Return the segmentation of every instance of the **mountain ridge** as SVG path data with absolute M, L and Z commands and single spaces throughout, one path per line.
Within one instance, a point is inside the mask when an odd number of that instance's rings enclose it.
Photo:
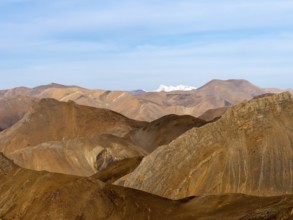
M 193 128 L 177 138 L 168 145 L 162 146 L 144 158 L 141 164 L 131 173 L 115 183 L 152 193 L 169 198 L 178 199 L 183 197 L 197 195 L 231 193 L 241 193 L 260 196 L 269 196 L 293 193 L 293 169 L 292 165 L 293 149 L 293 126 L 293 96 L 287 92 L 271 96 L 262 97 L 238 104 L 228 109 L 220 119 L 213 123 L 209 123 L 199 128 Z

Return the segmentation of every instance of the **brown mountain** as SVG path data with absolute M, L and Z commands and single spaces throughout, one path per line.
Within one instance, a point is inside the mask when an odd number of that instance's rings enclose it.
M 34 98 L 26 96 L 1 97 L 0 95 L 0 129 L 3 130 L 11 126 L 21 119 L 25 113 L 26 113 L 32 104 L 34 99 Z
M 293 193 L 293 170 L 292 166 L 293 150 L 293 97 L 288 93 L 282 93 L 277 95 L 261 97 L 234 106 L 228 109 L 224 115 L 217 121 L 198 128 L 194 128 L 188 131 L 169 144 L 159 148 L 143 159 L 142 163 L 132 173 L 118 181 L 120 184 L 166 197 L 176 199 L 188 196 L 198 195 L 232 193 L 241 193 L 260 196 L 267 196 L 287 194 Z
M 222 108 L 218 108 L 207 110 L 206 112 L 199 116 L 199 118 L 208 122 L 214 121 L 215 120 L 219 118 L 227 111 L 228 107 L 220 107 Z
M 143 127 L 147 123 L 132 120 L 110 110 L 78 105 L 72 102 L 60 102 L 53 99 L 44 99 L 35 103 L 26 115 L 16 124 L 0 133 L 0 150 L 15 161 L 19 165 L 30 169 L 41 170 L 86 176 L 90 175 L 106 167 L 113 162 L 122 159 L 147 155 L 145 151 L 128 140 L 123 137 L 131 131 Z
M 106 108 L 120 113 L 132 119 L 147 121 L 152 121 L 169 114 L 188 115 L 198 117 L 208 110 L 218 108 L 227 107 L 252 98 L 255 96 L 272 91 L 273 92 L 279 92 L 279 90 L 273 89 L 262 89 L 244 80 L 213 80 L 196 90 L 188 91 L 158 92 L 137 92 L 117 91 L 95 90 L 90 90 L 74 86 L 65 86 L 57 84 L 52 84 L 31 88 L 21 87 L 9 90 L 0 91 L 0 97 L 8 96 L 24 95 L 36 98 L 53 98 L 62 101 L 73 101 L 79 104 L 101 108 Z
M 1 133 L 0 140 L 0 148 L 3 152 L 8 153 L 27 147 L 34 146 L 49 141 L 62 141 L 82 137 L 90 137 L 99 134 L 109 134 L 121 137 L 125 136 L 131 129 L 142 127 L 145 123 L 132 120 L 125 117 L 115 112 L 105 109 L 100 109 L 78 105 L 73 102 L 59 102 L 53 99 L 42 99 L 34 105 L 26 115 L 16 124 L 12 128 L 8 129 Z
M 143 147 L 147 152 L 151 152 L 159 146 L 163 145 L 168 144 L 182 134 L 188 130 L 194 127 L 198 127 L 202 126 L 207 123 L 204 120 L 195 118 L 187 115 L 183 116 L 173 115 L 167 115 L 152 122 L 139 129 L 134 130 L 129 134 L 131 141 L 137 145 Z
M 54 172 L 84 176 L 89 176 L 109 166 L 114 162 L 129 158 L 146 156 L 145 155 L 158 147 L 169 143 L 183 133 L 192 128 L 204 125 L 207 122 L 190 116 L 182 116 L 172 115 L 166 116 L 151 123 L 135 121 L 127 118 L 117 113 L 104 109 L 98 109 L 90 107 L 78 105 L 72 102 L 60 102 L 53 99 L 44 99 L 35 103 L 28 113 L 16 124 L 0 134 L 0 150 L 3 152 L 17 164 L 22 167 L 35 170 L 43 170 Z
M 97 136 L 79 138 L 65 141 L 55 141 L 47 142 L 34 146 L 14 151 L 8 155 L 15 163 L 24 168 L 35 170 L 45 170 L 50 172 L 54 172 L 82 176 L 90 176 L 108 167 L 114 162 L 130 158 L 142 157 L 146 155 L 145 151 L 131 142 L 125 139 L 111 135 L 95 135 Z
M 273 197 L 260 198 L 241 195 L 230 195 L 189 198 L 178 201 L 173 201 L 132 189 L 125 188 L 104 183 L 94 178 L 89 178 L 70 176 L 45 172 L 40 172 L 23 169 L 15 165 L 1 153 L 0 156 L 0 219 L 45 220 L 98 219 L 167 219 L 173 220 L 196 219 L 287 219 L 292 218 L 293 196 Z

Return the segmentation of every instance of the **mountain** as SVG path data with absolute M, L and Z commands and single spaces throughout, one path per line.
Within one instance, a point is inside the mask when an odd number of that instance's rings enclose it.
M 94 177 L 88 178 L 44 172 L 40 172 L 28 170 L 18 167 L 10 160 L 0 153 L 0 215 L 1 219 L 15 219 L 30 220 L 34 219 L 43 220 L 61 220 L 84 219 L 88 220 L 103 219 L 107 220 L 110 219 L 168 219 L 172 220 L 197 219 L 201 218 L 210 219 L 270 219 L 278 217 L 278 219 L 290 219 L 292 216 L 292 211 L 293 196 L 272 197 L 260 198 L 241 195 L 231 195 L 196 197 L 187 198 L 183 200 L 174 201 L 158 197 L 144 192 L 103 183 Z
M 23 116 L 28 110 L 33 103 L 33 101 L 36 99 L 31 97 L 25 96 L 14 96 L 12 97 L 0 97 L 0 130 L 3 130 L 11 126 L 21 119 Z
M 240 193 L 258 196 L 273 196 L 293 193 L 293 170 L 292 166 L 293 150 L 293 97 L 288 92 L 280 94 L 260 97 L 236 105 L 228 109 L 220 119 L 199 128 L 194 128 L 186 132 L 168 145 L 160 147 L 143 159 L 141 163 L 133 172 L 117 181 L 116 183 L 169 198 L 176 199 L 197 195 L 216 195 L 228 193 Z
M 197 118 L 207 121 L 208 122 L 209 122 L 213 121 L 219 118 L 227 111 L 228 107 L 220 107 L 222 108 L 217 108 L 208 110 L 204 113 Z
M 261 94 L 275 92 L 279 93 L 281 91 L 274 89 L 263 89 L 256 86 L 245 80 L 213 80 L 198 89 L 187 91 L 155 92 L 129 91 L 88 90 L 77 86 L 65 86 L 53 83 L 48 85 L 31 88 L 21 87 L 9 90 L 4 90 L 0 91 L 0 97 L 8 97 L 22 95 L 39 99 L 46 98 L 52 98 L 63 102 L 73 101 L 79 104 L 99 108 L 104 108 L 112 110 L 132 119 L 151 122 L 164 116 L 172 114 L 183 115 L 189 115 L 198 117 L 208 110 L 218 108 L 228 107 L 238 103 L 252 98 Z M 4 108 L 0 105 L 0 112 L 7 111 L 1 114 L 9 115 L 8 110 Z M 27 110 L 24 105 L 23 112 Z M 1 123 L 1 115 L 0 117 L 0 125 Z
M 0 151 L 14 160 L 18 164 L 24 167 L 37 170 L 46 170 L 56 172 L 86 176 L 95 173 L 115 161 L 131 157 L 145 156 L 146 152 L 123 137 L 131 131 L 137 129 L 146 125 L 146 123 L 132 120 L 110 110 L 78 105 L 73 102 L 60 102 L 53 99 L 42 99 L 34 104 L 21 120 L 11 127 L 5 130 L 0 133 Z
M 43 170 L 60 173 L 82 176 L 89 176 L 101 171 L 109 166 L 114 162 L 129 158 L 142 157 L 154 150 L 158 147 L 169 143 L 183 133 L 192 128 L 204 125 L 206 121 L 189 116 L 168 115 L 150 123 L 131 120 L 119 114 L 107 109 L 99 109 L 91 107 L 79 105 L 73 102 L 62 102 L 52 99 L 43 99 L 35 103 L 32 107 L 20 121 L 0 134 L 0 150 L 3 152 L 17 164 L 22 167 L 39 171 Z
M 72 175 L 83 176 L 90 176 L 105 169 L 113 163 L 126 159 L 142 157 L 148 154 L 145 151 L 131 142 L 123 138 L 110 135 L 95 135 L 97 136 L 78 138 L 65 141 L 51 141 L 42 143 L 35 146 L 29 147 L 14 151 L 14 152 L 7 154 L 16 164 L 24 168 L 41 171 L 45 170 L 50 172 L 54 172 Z
M 174 86 L 172 86 L 160 85 L 158 89 L 154 91 L 157 92 L 165 92 L 180 91 L 190 91 L 196 89 L 195 87 L 182 85 Z
M 30 146 L 34 146 L 49 141 L 55 141 L 68 140 L 81 137 L 88 137 L 99 134 L 109 134 L 121 137 L 125 135 L 131 130 L 145 125 L 145 123 L 132 120 L 125 117 L 115 112 L 105 109 L 99 109 L 91 107 L 79 105 L 73 102 L 60 102 L 53 99 L 43 99 L 34 104 L 34 105 L 26 115 L 12 128 L 8 129 L 1 133 L 0 140 L 0 148 L 4 152 L 8 153 L 20 149 Z
M 188 130 L 194 127 L 198 127 L 202 126 L 207 123 L 204 120 L 195 118 L 187 115 L 183 116 L 173 115 L 167 115 L 152 122 L 148 124 L 141 128 L 134 130 L 128 134 L 132 142 L 141 147 L 148 152 L 152 152 L 154 150 L 158 147 L 169 143 Z

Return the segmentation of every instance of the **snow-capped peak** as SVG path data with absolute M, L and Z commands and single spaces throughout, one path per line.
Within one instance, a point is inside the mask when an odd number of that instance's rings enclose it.
M 164 92 L 180 91 L 190 91 L 196 89 L 195 87 L 182 85 L 174 86 L 172 86 L 160 85 L 158 89 L 154 91 L 159 92 L 165 91 Z

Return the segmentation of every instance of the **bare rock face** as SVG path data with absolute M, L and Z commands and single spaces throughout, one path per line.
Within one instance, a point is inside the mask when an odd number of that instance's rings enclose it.
M 240 193 L 261 196 L 269 196 L 293 193 L 293 97 L 288 93 L 282 93 L 277 95 L 260 98 L 239 104 L 228 109 L 226 113 L 217 121 L 206 125 L 200 128 L 194 128 L 188 131 L 168 145 L 160 147 L 145 158 L 135 171 L 117 182 L 126 186 L 146 191 L 169 198 L 176 199 L 194 195 L 218 194 L 227 193 Z

